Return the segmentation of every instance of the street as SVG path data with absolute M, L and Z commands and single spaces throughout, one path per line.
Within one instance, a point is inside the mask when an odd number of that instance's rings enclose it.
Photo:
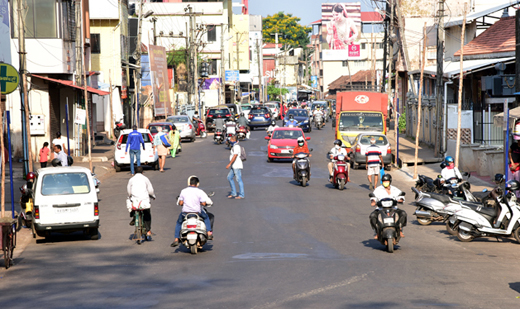
M 86 240 L 81 233 L 69 235 L 55 234 L 47 240 L 40 238 L 28 245 L 9 270 L 0 269 L 0 303 L 3 308 L 266 308 L 418 308 L 449 307 L 472 308 L 518 308 L 520 304 L 520 266 L 518 262 L 520 246 L 513 238 L 480 238 L 465 244 L 447 233 L 444 224 L 418 225 L 414 215 L 412 184 L 398 171 L 389 172 L 394 176 L 393 184 L 408 194 L 403 208 L 408 214 L 408 225 L 404 230 L 405 235 L 392 254 L 386 252 L 384 246 L 374 239 L 368 218 L 372 210 L 368 198 L 368 183 L 365 169 L 353 170 L 346 190 L 340 191 L 328 184 L 326 154 L 334 144 L 330 121 L 322 131 L 314 129 L 310 134 L 309 148 L 314 148 L 309 187 L 303 188 L 293 180 L 290 162 L 267 162 L 265 131 L 252 131 L 250 139 L 241 143 L 248 153 L 243 172 L 245 200 L 230 200 L 226 198 L 230 190 L 225 167 L 229 160 L 229 148 L 213 143 L 211 133 L 205 141 L 198 138 L 195 143 L 183 143 L 183 150 L 176 159 L 167 158 L 165 174 L 145 168 L 145 174 L 154 186 L 157 198 L 152 204 L 152 220 L 153 241 L 138 245 L 129 238 L 133 232 L 125 202 L 129 170 L 115 174 L 101 184 L 99 198 L 101 224 L 99 241 Z M 174 204 L 190 175 L 197 175 L 201 180 L 200 187 L 208 192 L 215 191 L 214 206 L 208 210 L 215 214 L 215 237 L 195 256 L 182 246 L 172 249 L 173 233 L 180 207 Z

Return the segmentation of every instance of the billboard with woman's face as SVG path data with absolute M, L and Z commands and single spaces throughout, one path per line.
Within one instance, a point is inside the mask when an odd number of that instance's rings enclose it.
M 329 50 L 324 50 L 323 60 L 335 60 L 360 59 L 360 46 L 357 42 L 359 38 L 361 30 L 361 5 L 359 1 L 355 3 L 326 3 L 322 4 L 322 12 L 323 34 L 326 38 L 328 44 Z

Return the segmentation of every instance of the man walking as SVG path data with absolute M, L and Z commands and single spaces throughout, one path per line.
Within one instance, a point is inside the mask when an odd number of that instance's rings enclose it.
M 142 145 L 143 150 L 145 150 L 145 146 L 144 141 L 141 134 L 137 131 L 137 127 L 138 126 L 134 125 L 133 130 L 128 136 L 125 151 L 125 155 L 129 154 L 128 153 L 128 149 L 130 146 L 130 164 L 131 174 L 135 176 L 134 163 L 134 158 L 135 156 L 137 162 L 137 166 L 141 166 L 140 159 L 140 147 L 141 143 Z
M 384 168 L 384 164 L 380 148 L 376 145 L 376 141 L 373 136 L 370 140 L 371 146 L 367 147 L 366 154 L 366 160 L 367 178 L 368 176 L 370 190 L 374 189 L 378 182 L 378 178 L 380 170 L 380 163 L 382 168 Z M 374 177 L 374 185 L 372 182 L 372 174 Z
M 241 159 L 241 148 L 237 141 L 236 135 L 235 135 L 230 138 L 230 149 L 231 147 L 230 161 L 226 168 L 226 169 L 230 169 L 229 173 L 227 177 L 231 187 L 231 192 L 228 198 L 243 199 L 245 196 L 244 192 L 244 188 L 242 180 L 241 172 L 243 168 L 243 163 Z M 237 193 L 235 183 L 233 178 L 236 178 L 239 186 L 239 191 L 237 196 Z

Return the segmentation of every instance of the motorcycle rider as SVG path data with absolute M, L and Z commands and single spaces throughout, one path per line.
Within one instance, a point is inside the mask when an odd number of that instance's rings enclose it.
M 445 161 L 446 167 L 442 169 L 441 174 L 441 176 L 443 180 L 443 182 L 451 178 L 456 177 L 459 181 L 459 183 L 463 179 L 461 174 L 458 168 L 454 166 L 454 159 L 450 156 L 446 156 Z
M 340 154 L 346 155 L 344 156 L 347 161 L 351 159 L 348 157 L 347 152 L 345 148 L 342 148 L 342 141 L 338 139 L 334 141 L 334 146 L 329 152 L 329 159 L 332 161 L 328 163 L 329 177 L 329 181 L 332 181 L 333 177 L 333 172 L 335 160 L 334 157 Z M 349 165 L 347 165 L 348 171 L 348 176 L 349 174 L 347 181 L 350 182 L 350 176 Z
M 225 122 L 223 118 L 217 118 L 214 120 L 215 126 L 215 130 L 221 130 L 221 131 L 224 135 L 225 127 Z
M 151 214 L 150 207 L 151 209 L 150 197 L 155 198 L 154 189 L 149 179 L 143 175 L 143 166 L 137 166 L 135 170 L 135 175 L 131 177 L 128 183 L 127 188 L 128 197 L 127 202 L 127 208 L 132 219 L 130 222 L 131 227 L 135 224 L 135 212 L 134 208 L 138 207 L 143 209 L 144 220 L 144 224 L 146 232 L 146 236 L 149 237 L 152 235 L 151 228 Z
M 208 235 L 208 240 L 213 240 L 213 235 L 211 225 L 209 218 L 207 214 L 201 206 L 206 206 L 206 202 L 208 198 L 207 194 L 202 190 L 198 188 L 199 184 L 199 179 L 196 177 L 190 177 L 189 186 L 181 191 L 178 200 L 178 204 L 182 206 L 182 210 L 179 216 L 176 224 L 175 233 L 175 239 L 171 246 L 171 247 L 175 247 L 179 245 L 179 241 L 182 224 L 185 216 L 189 213 L 195 213 L 199 215 L 204 221 Z
M 225 134 L 227 135 L 228 133 L 233 135 L 234 137 L 236 133 L 236 123 L 233 117 L 231 116 L 229 116 L 226 120 L 225 125 L 226 129 Z M 226 140 L 226 144 L 230 145 L 229 144 L 229 137 L 227 137 Z
M 293 177 L 296 178 L 295 167 L 297 159 L 296 160 L 296 155 L 299 153 L 307 153 L 310 158 L 312 155 L 309 150 L 307 145 L 303 137 L 298 137 L 297 141 L 298 145 L 293 149 L 293 160 L 292 165 L 293 173 Z M 310 161 L 309 163 L 309 170 L 310 168 Z M 310 173 L 309 176 L 310 178 Z
M 313 113 L 313 119 L 315 123 L 316 121 L 316 117 L 318 114 L 322 116 L 322 124 L 321 124 L 323 127 L 323 112 L 321 110 L 320 106 L 317 106 Z
M 294 116 L 295 115 L 291 114 L 289 116 L 289 122 L 288 120 L 285 124 L 285 127 L 291 127 L 289 126 L 297 127 L 298 125 L 298 120 L 297 122 L 294 118 Z
M 246 138 L 250 139 L 249 138 L 250 134 L 249 122 L 247 118 L 245 116 L 243 112 L 241 112 L 240 115 L 239 120 L 238 118 L 237 125 L 240 126 L 238 127 L 243 126 L 246 128 Z
M 375 197 L 370 198 L 371 206 L 376 206 L 377 201 L 386 198 L 393 198 L 400 202 L 404 202 L 404 196 L 400 196 L 401 192 L 396 186 L 391 186 L 392 178 L 390 174 L 385 174 L 382 178 L 382 186 L 377 187 L 373 192 Z M 403 230 L 407 223 L 407 215 L 405 211 L 401 209 L 395 208 L 396 212 L 399 216 L 399 223 L 398 227 L 401 237 L 404 237 Z M 378 213 L 380 209 L 376 208 L 369 216 L 372 229 L 376 232 L 374 238 L 376 239 L 379 232 L 377 228 L 377 219 Z

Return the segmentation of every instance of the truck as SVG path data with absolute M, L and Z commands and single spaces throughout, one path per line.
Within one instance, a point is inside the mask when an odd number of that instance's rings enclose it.
M 348 91 L 337 93 L 335 118 L 333 124 L 335 127 L 335 137 L 340 140 L 347 147 L 347 151 L 350 152 L 351 145 L 359 133 L 369 133 L 386 134 L 387 129 L 388 101 L 388 96 L 386 93 L 363 91 Z

